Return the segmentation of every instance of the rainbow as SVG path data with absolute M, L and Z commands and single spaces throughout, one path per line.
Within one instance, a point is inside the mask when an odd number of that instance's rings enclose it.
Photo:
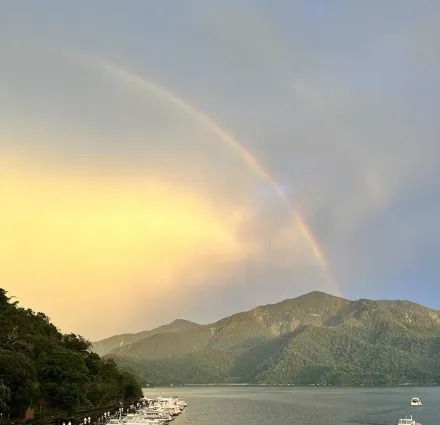
M 293 216 L 319 264 L 324 268 L 328 277 L 330 277 L 329 268 L 323 252 L 306 222 L 300 214 L 293 206 L 275 179 L 248 150 L 231 135 L 223 129 L 212 119 L 174 94 L 152 82 L 136 74 L 127 71 L 107 61 L 86 56 L 82 54 L 74 54 L 73 56 L 78 60 L 95 66 L 95 67 L 125 83 L 132 84 L 156 94 L 160 97 L 175 105 L 178 108 L 197 120 L 212 132 L 238 152 L 249 166 L 262 178 L 271 185 L 277 194 L 284 202 L 292 212 Z

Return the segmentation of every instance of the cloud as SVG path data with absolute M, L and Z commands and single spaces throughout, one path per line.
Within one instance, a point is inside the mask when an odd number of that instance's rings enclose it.
M 98 173 L 80 173 L 70 170 L 55 173 L 48 166 L 19 163 L 10 159 L 1 163 L 0 195 L 3 201 L 0 217 L 2 239 L 1 252 L 0 280 L 6 283 L 11 294 L 16 295 L 24 305 L 38 303 L 39 307 L 49 314 L 57 317 L 57 324 L 64 329 L 79 329 L 91 320 L 91 313 L 100 303 L 111 304 L 95 318 L 94 332 L 99 333 L 99 327 L 109 321 L 115 326 L 118 320 L 122 320 L 136 302 L 136 297 L 142 297 L 146 302 L 145 307 L 167 295 L 170 289 L 180 292 L 176 284 L 183 276 L 186 282 L 196 283 L 246 257 L 246 247 L 239 241 L 226 211 L 181 187 L 162 182 L 149 176 L 135 179 L 121 175 Z M 118 306 L 114 304 L 119 297 L 128 300 Z M 89 314 L 72 314 L 71 309 Z
M 379 282 L 400 280 L 408 264 L 423 270 L 427 249 L 438 251 L 438 222 L 427 211 L 437 211 L 439 195 L 439 88 L 437 80 L 440 35 L 436 2 L 367 3 L 360 9 L 346 1 L 337 1 L 323 10 L 311 3 L 261 5 L 250 1 L 213 3 L 193 1 L 178 6 L 172 17 L 165 5 L 123 7 L 109 1 L 105 16 L 100 7 L 89 6 L 90 21 L 83 21 L 81 38 L 77 34 L 78 15 L 67 9 L 52 26 L 35 10 L 30 34 L 56 38 L 69 54 L 71 44 L 86 54 L 106 57 L 128 71 L 150 78 L 212 117 L 236 137 L 286 189 L 287 196 L 309 224 L 328 259 L 339 287 L 327 282 L 286 206 L 219 136 L 167 100 L 74 63 L 49 48 L 12 46 L 4 36 L 0 47 L 4 64 L 0 70 L 2 151 L 23 152 L 37 163 L 59 164 L 56 170 L 31 169 L 19 183 L 29 188 L 39 182 L 50 207 L 57 198 L 54 182 L 72 181 L 71 188 L 84 196 L 84 206 L 77 216 L 97 223 L 90 235 L 104 234 L 140 244 L 132 257 L 121 256 L 121 270 L 96 281 L 111 282 L 112 290 L 99 292 L 105 306 L 140 293 L 120 315 L 103 314 L 101 329 L 108 332 L 141 329 L 184 315 L 190 319 L 211 320 L 228 313 L 315 289 L 372 297 L 380 293 Z M 163 216 L 163 250 L 153 251 L 151 276 L 141 269 L 144 253 L 151 249 L 134 225 Z M 158 184 L 156 193 L 145 192 L 146 200 L 157 199 L 157 209 L 148 213 L 140 195 L 134 208 L 124 184 L 137 188 L 147 177 Z M 104 268 L 106 258 L 119 256 L 117 244 L 88 245 L 104 252 L 98 265 Z M 181 244 L 176 218 L 181 209 L 188 233 L 183 239 L 190 245 Z M 33 208 L 28 200 L 29 223 L 37 218 L 30 212 L 39 210 L 50 228 L 49 209 Z M 71 220 L 79 227 L 72 210 L 63 209 L 64 230 Z M 156 281 L 171 282 L 166 292 L 147 289 Z M 74 232 L 78 252 L 88 233 Z M 101 301 L 85 291 L 81 302 L 91 296 L 90 307 Z M 118 221 L 117 230 L 108 234 L 111 216 Z M 156 295 L 166 297 L 166 305 L 150 302 Z M 86 329 L 92 313 L 87 314 L 77 329 Z M 67 234 L 53 229 L 53 243 Z M 48 297 L 61 290 L 43 285 Z M 96 183 L 86 184 L 80 173 Z M 172 258 L 172 276 L 166 275 Z M 95 194 L 102 189 L 109 198 Z M 274 196 L 261 196 L 263 189 Z M 38 308 L 56 308 L 47 303 Z M 34 258 L 43 258 L 39 249 Z M 125 221 L 135 224 L 125 229 Z M 61 30 L 60 25 L 76 31 Z
M 428 206 L 439 196 L 440 181 L 438 174 L 440 147 L 437 141 L 440 127 L 434 111 L 438 110 L 440 93 L 435 76 L 439 68 L 439 40 L 437 4 L 428 2 L 419 6 L 407 2 L 404 7 L 387 6 L 378 14 L 378 3 L 359 10 L 341 1 L 334 5 L 332 17 L 321 21 L 314 7 L 295 7 L 294 22 L 288 21 L 296 30 L 290 32 L 280 23 L 277 28 L 268 25 L 275 12 L 270 11 L 266 20 L 254 9 L 248 16 L 240 6 L 230 6 L 228 14 L 243 17 L 241 31 L 250 37 L 238 37 L 228 45 L 230 57 L 237 57 L 235 65 L 247 69 L 246 61 L 253 62 L 260 36 L 273 43 L 272 56 L 264 65 L 266 71 L 278 76 L 277 84 L 266 77 L 266 87 L 255 89 L 263 94 L 269 85 L 273 95 L 261 96 L 262 112 L 255 106 L 252 134 L 258 135 L 250 143 L 263 153 L 265 164 L 291 186 L 293 203 L 302 211 L 322 245 L 342 286 L 349 291 L 367 280 L 392 279 L 393 270 L 401 269 L 405 261 L 411 262 L 433 239 L 439 224 L 410 218 L 406 211 L 411 202 Z M 262 42 L 259 57 L 263 63 L 265 46 Z M 216 15 L 220 22 L 225 22 L 224 13 Z M 408 242 L 403 246 L 400 237 L 403 233 Z M 221 32 L 215 25 L 213 31 L 220 37 Z M 374 285 L 370 285 L 370 296 L 374 296 Z M 371 237 L 377 228 L 381 236 Z M 256 24 L 265 21 L 264 30 Z M 293 37 L 295 31 L 302 35 L 298 38 Z M 281 95 L 276 87 L 285 89 Z M 394 224 L 390 225 L 390 217 L 394 217 Z
M 204 286 L 232 287 L 252 285 L 259 286 L 258 275 L 285 270 L 297 271 L 303 268 L 318 268 L 312 252 L 286 207 L 270 186 L 212 129 L 152 92 L 142 92 L 68 59 L 68 55 L 59 56 L 54 49 L 33 47 L 29 53 L 22 43 L 20 49 L 6 50 L 12 59 L 4 72 L 16 88 L 21 87 L 20 96 L 8 89 L 0 104 L 5 113 L 0 142 L 2 149 L 2 195 L 9 206 L 1 212 L 4 225 L 3 252 L 7 261 L 0 271 L 0 278 L 22 303 L 47 312 L 62 329 L 78 330 L 91 337 L 160 323 L 180 315 Z M 114 310 L 110 308 L 93 320 L 92 330 L 89 324 L 96 308 L 118 305 L 120 299 L 130 301 Z M 27 63 L 29 54 L 33 61 L 33 73 L 21 68 L 21 72 L 14 74 L 12 64 Z M 65 307 L 69 299 L 80 305 L 84 314 L 79 316 L 75 308 Z M 335 292 L 335 287 L 317 279 L 314 285 Z M 257 199 L 262 188 L 271 196 Z M 303 293 L 303 283 L 298 281 L 296 292 Z M 195 317 L 192 310 L 187 317 Z
M 125 330 L 141 321 L 158 321 L 158 317 L 175 314 L 172 308 L 182 303 L 192 305 L 191 294 L 206 290 L 207 286 L 258 286 L 258 274 L 270 274 L 270 270 L 288 270 L 316 269 L 316 262 L 290 215 L 276 210 L 261 210 L 252 217 L 251 209 L 238 209 L 218 198 L 215 202 L 190 188 L 146 174 L 140 175 L 113 171 L 112 167 L 93 169 L 60 163 L 37 161 L 16 153 L 4 155 L 0 164 L 0 193 L 4 207 L 0 210 L 1 254 L 0 278 L 12 295 L 16 295 L 23 305 L 30 305 L 46 312 L 64 330 L 81 331 L 88 327 L 88 337 L 104 337 L 107 331 Z

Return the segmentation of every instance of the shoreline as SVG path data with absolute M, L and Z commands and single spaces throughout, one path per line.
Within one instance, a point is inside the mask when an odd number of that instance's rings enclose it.
M 165 385 L 142 387 L 142 391 L 156 389 L 169 389 L 190 387 L 236 387 L 241 388 L 245 387 L 256 388 L 306 388 L 310 389 L 315 388 L 315 389 L 342 388 L 355 388 L 359 389 L 366 388 L 433 388 L 440 387 L 440 384 L 411 384 L 381 385 L 330 385 L 308 384 L 299 385 L 301 384 L 212 384 L 206 383 L 208 384 L 186 384 L 169 386 Z

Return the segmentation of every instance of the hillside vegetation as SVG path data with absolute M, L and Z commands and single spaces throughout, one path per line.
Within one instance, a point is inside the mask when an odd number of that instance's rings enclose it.
M 92 348 L 94 352 L 102 356 L 123 345 L 128 345 L 149 337 L 157 334 L 182 332 L 188 330 L 194 329 L 200 326 L 199 324 L 182 319 L 178 319 L 169 324 L 163 325 L 157 328 L 136 333 L 131 333 L 116 335 L 93 343 Z
M 144 384 L 217 383 L 237 383 L 361 385 L 440 382 L 440 312 L 406 301 L 382 301 L 364 300 L 352 301 L 319 292 L 313 292 L 297 298 L 239 313 L 214 323 L 176 332 L 158 333 L 130 344 L 118 347 L 106 355 L 118 363 L 132 368 Z
M 37 411 L 61 411 L 72 412 L 75 408 L 108 406 L 118 400 L 136 398 L 142 395 L 142 391 L 136 379 L 128 371 L 118 368 L 113 360 L 100 358 L 97 354 L 91 351 L 91 343 L 76 334 L 61 334 L 44 313 L 35 313 L 31 310 L 19 307 L 17 302 L 12 302 L 5 290 L 0 288 L 0 411 L 6 415 L 21 415 L 26 408 L 35 407 Z

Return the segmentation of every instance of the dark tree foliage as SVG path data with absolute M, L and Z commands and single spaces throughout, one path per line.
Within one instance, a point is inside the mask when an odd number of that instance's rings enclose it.
M 37 381 L 36 372 L 31 360 L 24 354 L 19 352 L 15 352 L 11 350 L 2 350 L 0 352 L 0 378 L 5 386 L 10 390 L 11 398 L 7 409 L 7 412 L 20 410 L 23 406 L 27 406 L 31 403 Z
M 76 408 L 108 406 L 116 400 L 137 398 L 143 395 L 137 380 L 126 370 L 119 369 L 113 361 L 102 359 L 96 354 L 90 351 L 91 343 L 77 334 L 62 335 L 46 315 L 19 307 L 17 302 L 8 297 L 6 291 L 0 288 L 0 411 L 6 415 L 20 415 L 28 407 L 43 409 L 72 411 Z

